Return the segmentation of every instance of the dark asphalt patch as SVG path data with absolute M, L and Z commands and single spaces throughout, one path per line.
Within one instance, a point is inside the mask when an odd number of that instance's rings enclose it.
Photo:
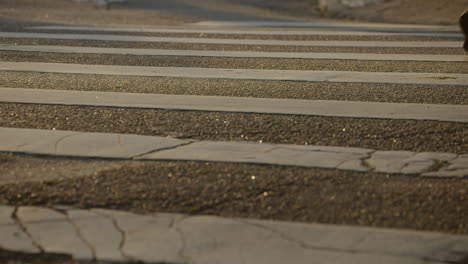
M 0 86 L 14 88 L 32 88 L 66 90 L 101 91 L 113 92 L 148 93 L 217 96 L 226 96 L 268 98 L 279 98 L 317 100 L 339 100 L 400 103 L 454 104 L 468 104 L 468 96 L 466 96 L 466 87 L 460 86 L 445 86 L 386 84 L 344 83 L 316 82 L 273 81 L 251 80 L 196 79 L 126 76 L 63 74 L 20 72 L 0 72 Z
M 287 70 L 343 71 L 374 72 L 411 72 L 434 73 L 464 73 L 468 72 L 468 63 L 464 62 L 431 62 L 409 61 L 372 61 L 350 60 L 316 59 L 294 59 L 272 58 L 241 58 L 185 56 L 148 56 L 126 55 L 92 54 L 78 53 L 79 54 L 67 53 L 29 52 L 7 51 L 2 51 L 0 57 L 0 61 L 25 62 L 68 63 L 79 64 L 114 65 L 137 66 L 172 67 L 215 68 L 242 69 Z
M 0 202 L 10 205 L 28 205 L 41 206 L 64 205 L 81 208 L 108 208 L 143 213 L 164 212 L 190 214 L 206 214 L 227 217 L 241 217 L 347 225 L 439 231 L 468 235 L 468 179 L 434 179 L 370 173 L 363 173 L 328 170 L 221 163 L 191 162 L 138 162 L 134 161 L 137 165 L 123 167 L 100 172 L 83 178 L 50 180 L 37 183 L 30 182 L 4 185 L 0 185 Z M 11 162 L 22 163 L 22 157 L 6 154 L 0 154 Z
M 261 141 L 265 143 L 338 146 L 369 148 L 381 150 L 407 150 L 420 152 L 425 151 L 468 153 L 468 124 L 431 121 L 370 119 L 320 117 L 286 115 L 250 114 L 212 112 L 178 111 L 100 107 L 57 106 L 19 104 L 0 104 L 0 127 L 30 128 L 112 133 L 123 133 L 206 140 L 229 141 Z

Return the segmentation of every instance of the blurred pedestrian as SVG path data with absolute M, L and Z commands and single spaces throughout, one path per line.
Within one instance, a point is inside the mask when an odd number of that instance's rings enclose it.
M 468 10 L 467 10 L 461 15 L 460 20 L 460 25 L 465 36 L 465 39 L 463 47 L 464 47 L 465 51 L 468 51 Z

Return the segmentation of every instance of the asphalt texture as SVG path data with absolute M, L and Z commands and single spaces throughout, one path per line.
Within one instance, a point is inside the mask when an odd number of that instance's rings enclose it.
M 459 86 L 408 85 L 394 84 L 335 83 L 327 82 L 264 81 L 260 80 L 237 80 L 170 78 L 126 76 L 65 74 L 21 72 L 0 72 L 0 87 L 25 88 L 95 91 L 141 93 L 178 94 L 216 96 L 225 96 L 271 98 L 305 99 L 314 100 L 341 100 L 379 102 L 406 103 L 451 104 L 468 104 L 467 87 Z
M 406 228 L 420 230 L 441 231 L 468 235 L 468 179 L 435 179 L 371 173 L 363 173 L 313 169 L 221 163 L 193 162 L 133 162 L 133 165 L 103 171 L 84 177 L 70 179 L 62 178 L 35 182 L 0 185 L 0 200 L 3 204 L 16 205 L 64 205 L 82 208 L 108 208 L 131 211 L 137 213 L 174 212 L 188 214 L 207 214 L 228 217 L 241 217 L 335 224 L 371 226 L 376 227 Z M 21 156 L 0 153 L 0 161 L 15 164 L 19 167 L 28 165 L 28 161 Z
M 319 169 L 206 162 L 169 162 L 63 158 L 0 153 L 0 204 L 49 206 L 64 205 L 81 208 L 104 208 L 126 210 L 138 213 L 162 212 L 213 215 L 321 223 L 436 231 L 468 235 L 468 178 L 432 178 Z M 149 135 L 206 140 L 238 141 L 360 147 L 384 150 L 400 150 L 468 153 L 468 128 L 467 124 L 430 121 L 391 120 L 206 112 L 15 104 L 0 103 L 0 127 L 32 128 Z M 219 80 L 14 72 L 0 72 L 0 87 L 177 94 L 233 96 L 244 97 L 365 101 L 376 102 L 447 104 L 468 104 L 467 87 L 448 86 L 294 82 L 286 81 Z M 205 1 L 185 0 L 180 13 L 174 12 L 175 0 L 154 1 L 135 0 L 131 9 L 116 6 L 108 10 L 56 0 L 42 0 L 49 9 L 39 8 L 33 0 L 6 0 L 17 5 L 12 11 L 0 0 L 0 31 L 26 31 L 23 26 L 54 24 L 112 24 L 171 25 L 208 19 L 217 16 L 225 18 L 244 12 L 245 17 L 285 19 L 269 12 L 252 13 L 233 8 L 226 12 L 217 12 L 223 6 L 209 6 Z M 12 52 L 1 51 L 0 61 L 29 61 L 121 65 L 239 68 L 368 71 L 441 72 L 468 73 L 467 63 L 394 62 L 269 59 L 240 59 L 150 56 L 130 56 Z M 336 52 L 398 54 L 429 54 L 466 55 L 461 48 L 390 48 L 267 46 L 172 43 L 143 43 L 135 42 L 0 38 L 0 43 L 24 45 L 54 45 L 95 47 L 297 52 Z M 241 39 L 320 40 L 338 41 L 343 40 L 423 41 L 454 40 L 446 38 L 387 36 L 276 36 L 209 34 L 139 34 L 137 35 Z M 0 250 L 0 264 L 78 264 L 66 256 L 44 255 L 28 256 Z M 165 7 L 153 12 L 148 9 L 153 3 Z M 97 34 L 104 32 L 79 32 Z
M 11 159 L 5 159 L 8 155 L 2 153 L 0 160 L 0 173 L 1 171 L 0 185 L 11 184 L 22 182 L 37 182 L 58 179 L 73 178 L 86 177 L 102 171 L 121 168 L 123 165 L 128 166 L 132 165 L 132 162 L 110 162 L 103 160 L 96 159 L 82 160 L 61 158 L 51 159 L 40 159 L 29 156 L 25 156 L 21 158 L 21 163 L 15 162 Z
M 81 30 L 61 30 L 33 29 L 23 28 L 20 30 L 15 30 L 13 31 L 41 33 L 64 34 L 78 34 L 113 35 L 136 36 L 161 37 L 197 38 L 228 39 L 246 39 L 269 40 L 282 40 L 311 41 L 315 40 L 320 41 L 391 41 L 461 41 L 462 37 L 458 38 L 446 37 L 415 36 L 407 35 L 406 36 L 398 35 L 389 36 L 383 35 L 368 36 L 338 35 L 283 35 L 279 32 L 273 35 L 251 34 L 235 34 L 213 33 L 189 33 L 167 32 L 127 32 L 111 31 L 113 32 L 97 30 L 93 31 Z M 251 30 L 260 31 L 271 31 L 271 29 L 254 28 Z M 297 29 L 284 30 L 287 31 L 299 31 L 302 29 Z M 211 30 L 208 28 L 201 28 L 201 30 Z M 244 32 L 249 33 L 249 31 Z
M 0 104 L 0 126 L 5 127 L 48 129 L 94 132 L 124 133 L 207 140 L 230 141 L 252 141 L 268 143 L 299 144 L 358 147 L 385 150 L 433 151 L 441 152 L 464 153 L 468 152 L 468 124 L 430 121 L 396 120 L 319 117 L 284 115 L 252 114 L 209 112 L 175 111 L 119 108 L 31 105 L 11 104 Z
M 42 52 L 30 52 L 2 51 L 0 55 L 0 61 L 64 63 L 109 65 L 144 66 L 168 67 L 222 68 L 239 69 L 309 70 L 324 71 L 347 71 L 370 72 L 411 72 L 434 73 L 464 73 L 468 72 L 468 63 L 464 62 L 430 62 L 432 63 L 413 61 L 372 61 L 338 60 L 292 59 L 268 58 L 226 58 L 190 56 L 148 56 L 126 55 L 92 54 L 70 54 Z
M 180 43 L 146 42 L 103 41 L 79 40 L 39 39 L 2 38 L 1 38 L 0 43 L 23 45 L 58 45 L 69 46 L 102 47 L 127 48 L 174 49 L 199 50 L 213 50 L 220 51 L 224 50 L 237 51 L 292 52 L 337 52 L 360 53 L 395 54 L 434 54 L 457 55 L 463 55 L 465 54 L 460 41 L 460 48 L 399 48 L 391 47 L 387 48 L 373 47 L 347 47 L 291 46 L 269 46 L 251 45 L 219 44 L 202 44 Z

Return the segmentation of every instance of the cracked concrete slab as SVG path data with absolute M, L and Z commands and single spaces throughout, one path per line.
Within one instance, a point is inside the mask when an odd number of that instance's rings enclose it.
M 349 170 L 353 171 L 366 172 L 370 170 L 364 165 L 363 160 L 347 160 L 338 165 L 336 168 L 342 170 Z
M 183 242 L 177 230 L 169 228 L 174 220 L 166 215 L 153 217 L 149 216 L 141 216 L 135 217 L 135 214 L 117 211 L 99 209 L 101 210 L 93 210 L 97 213 L 108 216 L 114 220 L 116 224 L 124 233 L 124 242 L 121 248 L 122 253 L 130 259 L 147 263 L 186 263 L 185 258 L 179 253 L 183 246 Z
M 344 117 L 413 120 L 429 120 L 468 123 L 468 105 L 396 103 L 385 103 L 350 101 L 283 99 L 261 98 L 251 98 L 219 96 L 176 95 L 132 93 L 76 91 L 17 88 L 0 88 L 0 102 L 17 103 L 86 106 L 97 106 L 158 109 L 193 111 L 207 111 L 241 113 L 253 113 L 312 116 Z
M 368 159 L 366 161 L 371 168 L 375 168 L 375 171 L 379 172 L 392 173 L 400 173 L 406 163 L 406 160 L 410 158 L 416 154 L 414 152 L 404 151 L 377 151 Z
M 185 219 L 177 224 L 177 227 L 184 236 L 185 245 L 184 254 L 190 256 L 190 260 L 195 263 L 288 263 L 304 263 L 309 260 L 322 261 L 331 256 L 326 256 L 328 252 L 324 252 L 313 250 L 309 250 L 276 236 L 269 231 L 258 229 L 234 220 L 217 218 L 208 216 L 200 216 Z
M 70 131 L 6 128 L 0 128 L 0 151 L 18 153 L 24 153 L 59 156 L 71 156 L 97 158 L 112 158 L 142 160 L 178 160 L 228 162 L 277 165 L 348 170 L 365 172 L 370 171 L 400 174 L 410 174 L 428 176 L 463 177 L 468 176 L 468 168 L 467 155 L 460 155 L 449 153 L 438 153 L 426 152 L 418 153 L 406 151 L 379 151 L 368 149 L 322 146 L 275 144 L 268 144 L 253 142 L 194 141 L 152 136 L 145 136 L 126 134 L 74 132 Z
M 316 241 L 317 246 L 311 246 L 298 240 L 294 236 L 284 235 L 266 228 L 262 228 L 239 221 L 206 216 L 189 218 L 178 225 L 186 240 L 186 253 L 194 263 L 311 263 L 323 263 L 327 264 L 348 263 L 425 263 L 425 261 L 415 256 L 407 255 L 369 253 L 365 251 L 354 250 L 350 247 L 327 248 L 321 244 L 320 240 L 313 236 L 307 236 L 311 240 Z M 341 236 L 337 235 L 334 242 L 339 243 Z M 356 229 L 356 237 L 360 239 L 361 235 Z M 289 227 L 293 227 L 293 223 L 285 223 Z M 288 234 L 290 230 L 285 230 L 284 234 Z M 315 231 L 313 227 L 311 231 Z
M 140 215 L 121 211 L 103 209 L 81 210 L 70 208 L 60 208 L 67 213 L 80 230 L 80 234 L 90 243 L 106 238 L 115 250 L 117 240 L 123 239 L 120 244 L 122 255 L 108 256 L 101 256 L 101 260 L 118 262 L 133 261 L 140 261 L 144 263 L 189 263 L 193 264 L 212 263 L 228 264 L 247 263 L 269 264 L 280 263 L 319 263 L 332 264 L 351 263 L 418 264 L 455 263 L 468 256 L 468 237 L 440 233 L 402 230 L 316 224 L 297 223 L 248 219 L 230 219 L 211 216 L 191 216 L 175 214 Z M 20 207 L 18 211 L 22 216 L 26 214 L 28 230 L 33 225 L 48 225 L 47 232 L 42 232 L 41 239 L 37 240 L 47 253 L 65 253 L 59 248 L 54 248 L 47 245 L 53 239 L 67 245 L 71 245 L 77 236 L 66 232 L 50 232 L 52 227 L 56 226 L 58 230 L 63 231 L 64 215 L 48 209 L 33 207 Z M 118 230 L 123 236 L 108 236 L 109 229 Z
M 462 177 L 467 175 L 468 164 L 468 160 L 464 161 L 462 155 L 457 158 L 457 155 L 452 153 L 441 153 L 427 152 L 417 153 L 405 151 L 376 151 L 370 158 L 365 161 L 369 167 L 374 168 L 376 172 L 411 174 L 421 174 L 425 176 L 442 176 Z M 450 164 L 447 168 L 443 168 L 436 172 L 430 172 L 431 168 L 438 165 L 440 163 L 446 163 Z
M 460 155 L 455 159 L 451 160 L 451 165 L 447 168 L 450 169 L 467 169 L 468 159 L 468 154 L 462 154 L 464 155 Z
M 93 133 L 64 131 L 28 129 L 0 128 L 0 137 L 1 141 L 0 148 L 1 151 L 63 156 L 94 157 L 119 158 L 129 159 L 133 157 L 157 150 L 175 147 L 187 143 L 185 141 L 169 138 L 143 136 L 122 134 Z
M 248 69 L 208 68 L 184 67 L 124 66 L 108 65 L 86 64 L 54 63 L 32 62 L 0 62 L 0 71 L 34 72 L 55 73 L 89 74 L 131 76 L 163 77 L 176 78 L 209 79 L 250 80 L 304 81 L 315 82 L 356 83 L 412 84 L 467 86 L 468 82 L 468 74 L 448 73 L 423 73 L 401 72 L 368 72 L 346 71 L 276 70 Z
M 85 261 L 89 261 L 94 259 L 93 253 L 90 247 L 80 238 L 78 233 L 74 226 L 69 222 L 66 215 L 50 209 L 35 207 L 20 207 L 17 212 L 17 216 L 25 228 L 27 232 L 40 247 L 46 252 L 49 252 L 72 255 L 74 259 Z
M 92 211 L 80 210 L 69 210 L 67 213 L 69 219 L 77 229 L 80 235 L 91 247 L 95 256 L 98 261 L 121 261 L 127 259 L 120 250 L 121 243 L 123 243 L 123 236 L 113 224 L 112 220 L 106 217 Z
M 220 44 L 218 45 L 229 44 L 262 46 L 314 46 L 337 47 L 388 47 L 437 48 L 458 48 L 462 46 L 462 41 L 310 41 L 288 40 L 268 40 L 246 39 L 225 39 L 203 38 L 164 37 L 135 36 L 92 34 L 65 34 L 43 33 L 9 32 L 0 32 L 0 38 L 22 38 L 45 39 L 80 40 L 113 41 L 138 42 L 153 42 L 176 43 L 205 44 Z
M 296 166 L 326 168 L 335 168 L 344 162 L 363 158 L 367 155 L 360 154 L 341 152 L 316 151 L 312 148 L 306 146 L 302 147 L 298 146 L 285 146 L 269 144 L 243 143 L 241 142 L 197 142 L 178 148 L 164 151 L 151 153 L 139 158 L 144 159 L 171 160 L 196 160 L 225 161 L 251 163 L 278 164 Z
M 39 253 L 40 249 L 34 245 L 33 241 L 28 236 L 21 228 L 12 217 L 15 211 L 15 207 L 0 205 L 0 248 L 2 248 L 11 251 L 18 251 L 28 253 Z
M 243 221 L 260 229 L 266 229 L 298 244 L 310 248 L 319 248 L 331 250 L 346 250 L 350 252 L 358 252 L 373 255 L 410 256 L 425 259 L 429 262 L 459 261 L 464 257 L 459 249 L 464 247 L 468 251 L 468 241 L 459 237 L 447 237 L 439 233 L 422 233 L 415 235 L 419 232 L 410 231 L 368 228 L 364 227 L 356 228 L 348 226 L 328 225 L 315 224 L 312 230 L 307 224 L 297 223 L 280 223 L 273 221 L 263 221 L 247 219 Z
M 428 152 L 420 152 L 422 153 L 418 153 L 411 159 L 418 160 L 425 160 L 430 159 L 442 161 L 449 161 L 454 162 L 453 160 L 457 158 L 457 155 L 452 153 L 448 153 Z M 460 155 L 461 158 L 464 155 Z
M 15 225 L 15 221 L 13 219 L 13 214 L 15 210 L 15 208 L 13 207 L 0 205 L 0 226 L 9 225 Z
M 447 160 L 449 164 L 448 166 L 444 167 L 437 171 L 424 173 L 423 176 L 434 177 L 464 177 L 468 175 L 468 154 L 462 154 L 464 155 L 459 155 L 458 157 Z

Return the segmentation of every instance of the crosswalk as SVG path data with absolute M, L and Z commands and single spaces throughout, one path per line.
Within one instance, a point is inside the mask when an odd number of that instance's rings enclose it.
M 357 30 L 349 31 L 339 30 L 343 28 L 338 28 L 338 30 L 329 31 L 314 29 L 301 30 L 288 28 L 286 29 L 276 28 L 269 28 L 268 30 L 242 29 L 225 29 L 195 28 L 162 28 L 164 27 L 154 28 L 145 27 L 137 28 L 122 27 L 76 26 L 37 26 L 25 28 L 29 30 L 35 30 L 58 31 L 62 30 L 81 31 L 121 32 L 136 33 L 184 33 L 207 34 L 243 35 L 262 35 L 309 36 L 338 36 L 342 35 L 347 36 L 407 36 L 430 37 L 459 38 L 463 38 L 463 35 L 456 30 L 452 32 L 406 32 L 398 31 L 394 32 L 372 31 L 361 31 Z M 285 26 L 290 26 L 286 24 Z
M 202 22 L 181 27 L 140 28 L 124 27 L 46 26 L 24 28 L 22 32 L 0 32 L 0 76 L 3 80 L 0 95 L 0 151 L 62 157 L 165 161 L 197 161 L 280 165 L 288 168 L 301 167 L 357 172 L 365 174 L 384 173 L 388 175 L 436 178 L 468 178 L 468 56 L 461 51 L 462 35 L 452 27 L 408 26 L 360 24 L 282 23 L 265 22 L 257 23 Z M 152 127 L 154 133 L 135 134 L 124 129 L 117 132 L 106 126 L 90 128 L 79 123 L 99 116 L 82 117 L 79 121 L 69 120 L 75 129 L 71 130 L 58 127 L 46 130 L 47 124 L 39 125 L 35 112 L 57 112 L 56 107 L 62 107 L 80 115 L 84 109 L 93 107 L 94 112 L 117 110 L 122 112 L 141 109 L 157 111 L 196 113 L 208 120 L 213 113 L 229 114 L 233 119 L 217 120 L 221 123 L 238 122 L 241 138 L 219 130 L 219 139 L 208 138 L 202 132 L 193 138 L 172 138 Z M 217 88 L 227 94 L 251 81 L 244 90 L 273 90 L 273 84 L 282 84 L 279 90 L 295 89 L 313 83 L 321 93 L 327 93 L 330 85 L 343 85 L 329 92 L 355 93 L 352 97 L 339 100 L 316 98 L 300 99 L 281 92 L 264 98 L 236 93 L 221 96 L 211 89 L 215 86 L 228 83 Z M 278 119 L 298 117 L 316 118 L 316 127 L 305 127 L 297 123 L 297 133 L 312 133 L 318 136 L 329 133 L 334 135 L 322 141 L 291 144 L 279 136 Z M 271 115 L 270 125 L 257 133 L 272 134 L 271 140 L 248 140 L 249 127 L 241 127 L 256 121 L 254 115 Z M 324 69 L 317 70 L 291 69 L 277 69 L 285 59 L 311 65 L 324 64 Z M 41 76 L 59 83 L 65 78 L 77 84 L 72 87 L 54 87 L 28 80 Z M 344 145 L 335 142 L 342 134 L 318 129 L 329 123 L 343 134 L 351 134 L 353 141 Z M 269 68 L 253 69 L 244 60 L 258 60 L 267 58 L 276 60 Z M 130 82 L 123 86 L 116 81 L 106 92 L 99 89 L 101 76 L 111 81 L 126 77 Z M 196 67 L 186 62 L 208 59 L 226 67 Z M 416 142 L 419 134 L 424 135 L 428 126 L 434 128 L 431 132 L 439 142 Z M 28 112 L 17 121 L 8 114 L 12 105 Z M 374 99 L 358 100 L 361 87 L 375 91 Z M 193 92 L 186 83 L 196 82 L 205 89 L 204 96 Z M 353 40 L 334 40 L 312 39 L 317 36 L 351 36 Z M 301 46 L 327 48 L 327 52 L 295 51 Z M 208 124 L 183 121 L 191 132 Z M 137 78 L 149 78 L 148 86 L 143 93 L 139 88 Z M 325 66 L 345 62 L 351 67 L 345 70 Z M 384 95 L 396 89 L 400 94 L 390 101 Z M 370 63 L 392 64 L 390 68 L 369 67 Z M 399 53 L 375 52 L 381 48 L 399 49 Z M 184 89 L 184 94 L 172 94 L 170 87 Z M 160 61 L 170 62 L 173 66 L 150 66 Z M 450 90 L 457 90 L 462 98 L 451 98 Z M 424 263 L 425 256 L 418 256 L 417 261 L 407 263 Z M 416 143 L 396 144 L 403 138 Z M 243 46 L 242 50 L 229 50 L 232 45 Z M 398 37 L 398 40 L 381 40 L 380 37 Z M 362 137 L 375 138 L 362 145 Z M 439 88 L 449 92 L 442 95 L 434 91 Z M 223 64 L 232 57 L 240 61 Z M 373 119 L 384 122 L 374 127 Z M 167 47 L 144 46 L 157 43 Z M 108 113 L 109 119 L 119 113 Z M 268 50 L 272 45 L 280 51 Z M 299 40 L 297 35 L 311 39 Z M 421 49 L 419 54 L 413 53 L 414 49 Z M 424 48 L 434 49 L 426 54 Z M 350 49 L 345 53 L 338 48 Z M 398 63 L 406 63 L 404 69 Z M 162 87 L 161 82 L 170 83 Z
M 213 79 L 250 80 L 264 80 L 318 82 L 355 83 L 372 83 L 405 84 L 445 85 L 464 86 L 468 80 L 467 74 L 445 73 L 410 73 L 388 72 L 366 72 L 344 71 L 316 71 L 294 70 L 267 70 L 245 69 L 206 68 L 184 67 L 163 67 L 98 65 L 55 63 L 2 62 L 0 65 L 1 70 L 24 72 L 67 73 L 72 74 L 84 74 L 136 76 L 159 77 Z
M 383 61 L 422 61 L 455 62 L 465 62 L 466 59 L 458 55 L 415 54 L 379 54 L 365 53 L 361 54 L 357 53 L 337 53 L 300 52 L 266 52 L 244 51 L 218 51 L 196 50 L 178 50 L 162 49 L 108 48 L 84 47 L 58 46 L 26 45 L 0 44 L 0 50 L 9 51 L 38 52 L 63 53 L 105 54 L 122 55 L 155 56 L 171 56 L 204 57 L 239 58 L 273 58 L 296 59 L 323 59 L 346 60 Z
M 459 38 L 463 37 L 457 26 L 443 26 L 391 24 L 365 23 L 343 23 L 326 21 L 326 23 L 322 22 L 295 22 L 259 21 L 202 21 L 191 24 L 206 26 L 199 28 L 191 28 L 189 23 L 188 27 L 178 28 L 166 28 L 162 27 L 154 28 L 148 26 L 137 28 L 112 26 L 114 27 L 92 26 L 59 26 L 55 25 L 28 27 L 26 29 L 90 31 L 129 32 L 149 32 L 154 33 L 167 32 L 186 33 L 190 32 L 203 33 L 238 34 L 257 34 L 263 32 L 259 34 L 276 34 L 279 30 L 282 34 L 291 35 L 298 34 L 302 35 L 317 34 L 335 35 L 336 33 L 349 35 L 365 33 L 380 35 L 384 34 L 413 34 L 417 36 L 420 34 L 429 33 L 433 37 L 441 33 L 451 34 Z M 266 30 L 258 30 L 254 29 L 262 26 L 269 28 Z M 305 30 L 297 30 L 302 27 L 308 28 Z M 241 30 L 235 28 L 242 27 Z
M 131 28 L 56 26 L 47 26 L 26 28 L 24 32 L 0 32 L 0 37 L 4 40 L 13 38 L 19 42 L 14 44 L 0 44 L 0 50 L 12 52 L 17 55 L 28 54 L 39 57 L 43 54 L 57 54 L 65 57 L 70 54 L 109 54 L 113 56 L 138 55 L 143 60 L 148 56 L 157 60 L 159 56 L 177 59 L 181 57 L 196 58 L 214 57 L 219 60 L 232 57 L 239 58 L 267 58 L 308 60 L 312 64 L 323 59 L 328 60 L 346 60 L 364 64 L 369 61 L 415 61 L 426 62 L 427 68 L 434 62 L 467 62 L 467 57 L 463 55 L 429 54 L 383 54 L 361 53 L 266 52 L 261 51 L 262 47 L 270 45 L 298 46 L 302 45 L 336 47 L 396 47 L 403 48 L 426 47 L 449 48 L 460 47 L 461 41 L 414 40 L 408 41 L 316 41 L 243 39 L 244 34 L 260 34 L 277 36 L 325 34 L 353 35 L 362 33 L 366 36 L 397 34 L 417 36 L 421 33 L 434 37 L 440 37 L 437 33 L 454 35 L 445 37 L 459 37 L 456 32 L 447 28 L 409 27 L 362 25 L 355 27 L 351 25 L 342 25 L 306 24 L 313 28 L 297 30 L 281 28 L 254 30 L 249 31 L 248 27 L 263 26 L 284 26 L 283 24 L 267 25 L 245 24 L 232 26 L 247 26 L 245 30 L 222 27 L 219 23 L 201 23 L 202 27 L 172 28 Z M 134 94 L 131 86 L 128 93 L 102 92 L 87 92 L 38 89 L 1 87 L 0 100 L 4 103 L 25 103 L 30 104 L 167 109 L 171 110 L 244 113 L 253 113 L 334 117 L 371 118 L 402 120 L 431 120 L 447 122 L 468 122 L 468 109 L 466 105 L 450 104 L 395 103 L 324 100 L 301 100 L 284 98 L 270 99 L 239 97 L 186 95 L 148 94 Z M 429 73 L 419 72 L 399 72 L 316 70 L 275 70 L 184 67 L 183 63 L 177 67 L 162 67 L 63 63 L 48 62 L 47 58 L 40 62 L 24 62 L 6 61 L 0 62 L 0 70 L 6 74 L 10 72 L 29 72 L 37 74 L 70 74 L 84 77 L 94 75 L 119 76 L 138 76 L 181 79 L 208 80 L 227 80 L 233 82 L 245 80 L 332 83 L 352 83 L 369 85 L 382 84 L 407 86 L 411 90 L 411 85 L 467 87 L 468 83 L 468 75 L 463 68 L 468 69 L 468 64 L 462 63 L 458 73 L 439 71 Z M 178 49 L 112 48 L 113 42 L 157 42 L 172 43 L 252 45 L 255 50 L 239 51 L 221 51 Z M 23 39 L 51 40 L 55 39 L 79 41 L 83 40 L 108 41 L 108 47 L 92 47 L 41 45 L 21 45 Z M 198 38 L 111 35 L 112 32 L 123 33 L 201 33 Z M 207 38 L 201 37 L 205 33 L 237 36 L 231 39 Z M 61 33 L 41 33 L 36 30 L 61 31 Z M 93 31 L 105 32 L 105 34 L 88 34 Z M 329 26 L 338 31 L 327 30 Z M 71 34 L 66 32 L 81 32 Z M 465 150 L 464 144 L 460 149 Z
M 0 37 L 7 38 L 53 39 L 62 40 L 81 40 L 104 41 L 142 42 L 157 43 L 174 43 L 197 44 L 215 44 L 220 45 L 224 44 L 250 46 L 294 46 L 317 47 L 382 47 L 423 48 L 459 48 L 461 41 L 395 41 L 391 42 L 385 41 L 338 41 L 302 40 L 273 40 L 251 39 L 233 39 L 211 38 L 197 38 L 175 37 L 157 37 L 141 36 L 123 35 L 69 34 L 45 33 L 25 33 L 21 32 L 17 33 L 5 32 L 1 32 Z
M 119 93 L 109 92 L 88 92 L 27 89 L 23 88 L 0 88 L 1 102 L 18 103 L 37 103 L 51 105 L 70 105 L 137 108 L 162 109 L 189 111 L 211 111 L 241 113 L 255 113 L 289 115 L 344 117 L 369 118 L 427 120 L 468 123 L 468 106 L 462 105 L 391 103 L 381 103 L 346 101 L 282 99 L 274 99 L 208 96 L 180 95 L 152 94 Z

